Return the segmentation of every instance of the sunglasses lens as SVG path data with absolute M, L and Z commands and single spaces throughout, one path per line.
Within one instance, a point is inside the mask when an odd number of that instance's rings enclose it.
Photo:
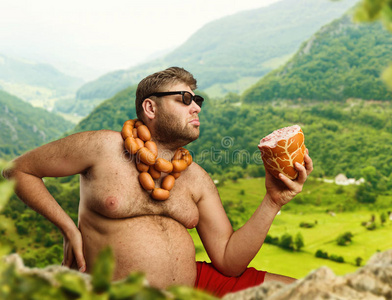
M 196 95 L 194 96 L 194 100 L 199 107 L 202 107 L 202 104 L 204 100 L 204 98 L 200 96 Z
M 189 105 L 191 104 L 192 100 L 192 94 L 188 92 L 184 92 L 183 95 L 183 100 L 184 104 Z

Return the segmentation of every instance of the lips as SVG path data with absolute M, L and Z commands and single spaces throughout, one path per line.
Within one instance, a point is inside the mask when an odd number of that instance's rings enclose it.
M 189 123 L 196 126 L 200 126 L 200 122 L 199 119 L 194 119 L 189 122 Z

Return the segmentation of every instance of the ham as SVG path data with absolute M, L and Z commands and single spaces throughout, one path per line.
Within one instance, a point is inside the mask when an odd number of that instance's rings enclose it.
M 304 135 L 300 126 L 298 125 L 294 125 L 292 126 L 283 128 L 276 130 L 262 139 L 260 141 L 258 148 L 260 149 L 263 162 L 265 167 L 274 177 L 278 178 L 278 174 L 282 173 L 290 179 L 295 179 L 298 175 L 298 173 L 294 167 L 295 162 L 298 162 L 304 166 L 304 157 L 306 148 L 304 142 Z

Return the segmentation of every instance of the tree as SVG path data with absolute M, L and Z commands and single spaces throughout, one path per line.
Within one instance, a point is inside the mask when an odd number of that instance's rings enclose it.
M 296 250 L 299 251 L 300 251 L 302 247 L 303 248 L 305 244 L 304 245 L 304 240 L 302 235 L 299 231 L 295 237 L 294 243 L 295 245 Z
M 358 187 L 355 193 L 355 197 L 358 202 L 363 203 L 375 203 L 377 199 L 377 195 L 376 193 L 372 191 L 371 186 L 367 183 L 366 183 L 359 186 Z
M 338 236 L 336 240 L 338 245 L 343 246 L 345 246 L 351 243 L 352 241 L 353 234 L 350 232 L 346 232 Z
M 326 259 L 330 258 L 329 257 L 327 252 L 325 252 L 320 249 L 318 249 L 315 254 L 315 257 Z
M 356 266 L 361 266 L 361 264 L 363 260 L 361 257 L 357 257 L 355 260 L 356 264 Z
M 282 248 L 290 250 L 294 250 L 294 245 L 293 238 L 290 234 L 286 233 L 281 237 L 280 242 L 279 246 L 282 247 Z

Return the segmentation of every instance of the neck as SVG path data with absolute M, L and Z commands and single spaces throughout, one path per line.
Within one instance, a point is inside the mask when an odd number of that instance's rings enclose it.
M 151 139 L 156 143 L 158 150 L 158 157 L 163 158 L 169 161 L 171 161 L 171 160 L 174 155 L 174 154 L 179 147 L 181 147 L 181 145 L 178 145 L 166 144 L 156 140 L 157 139 Z

